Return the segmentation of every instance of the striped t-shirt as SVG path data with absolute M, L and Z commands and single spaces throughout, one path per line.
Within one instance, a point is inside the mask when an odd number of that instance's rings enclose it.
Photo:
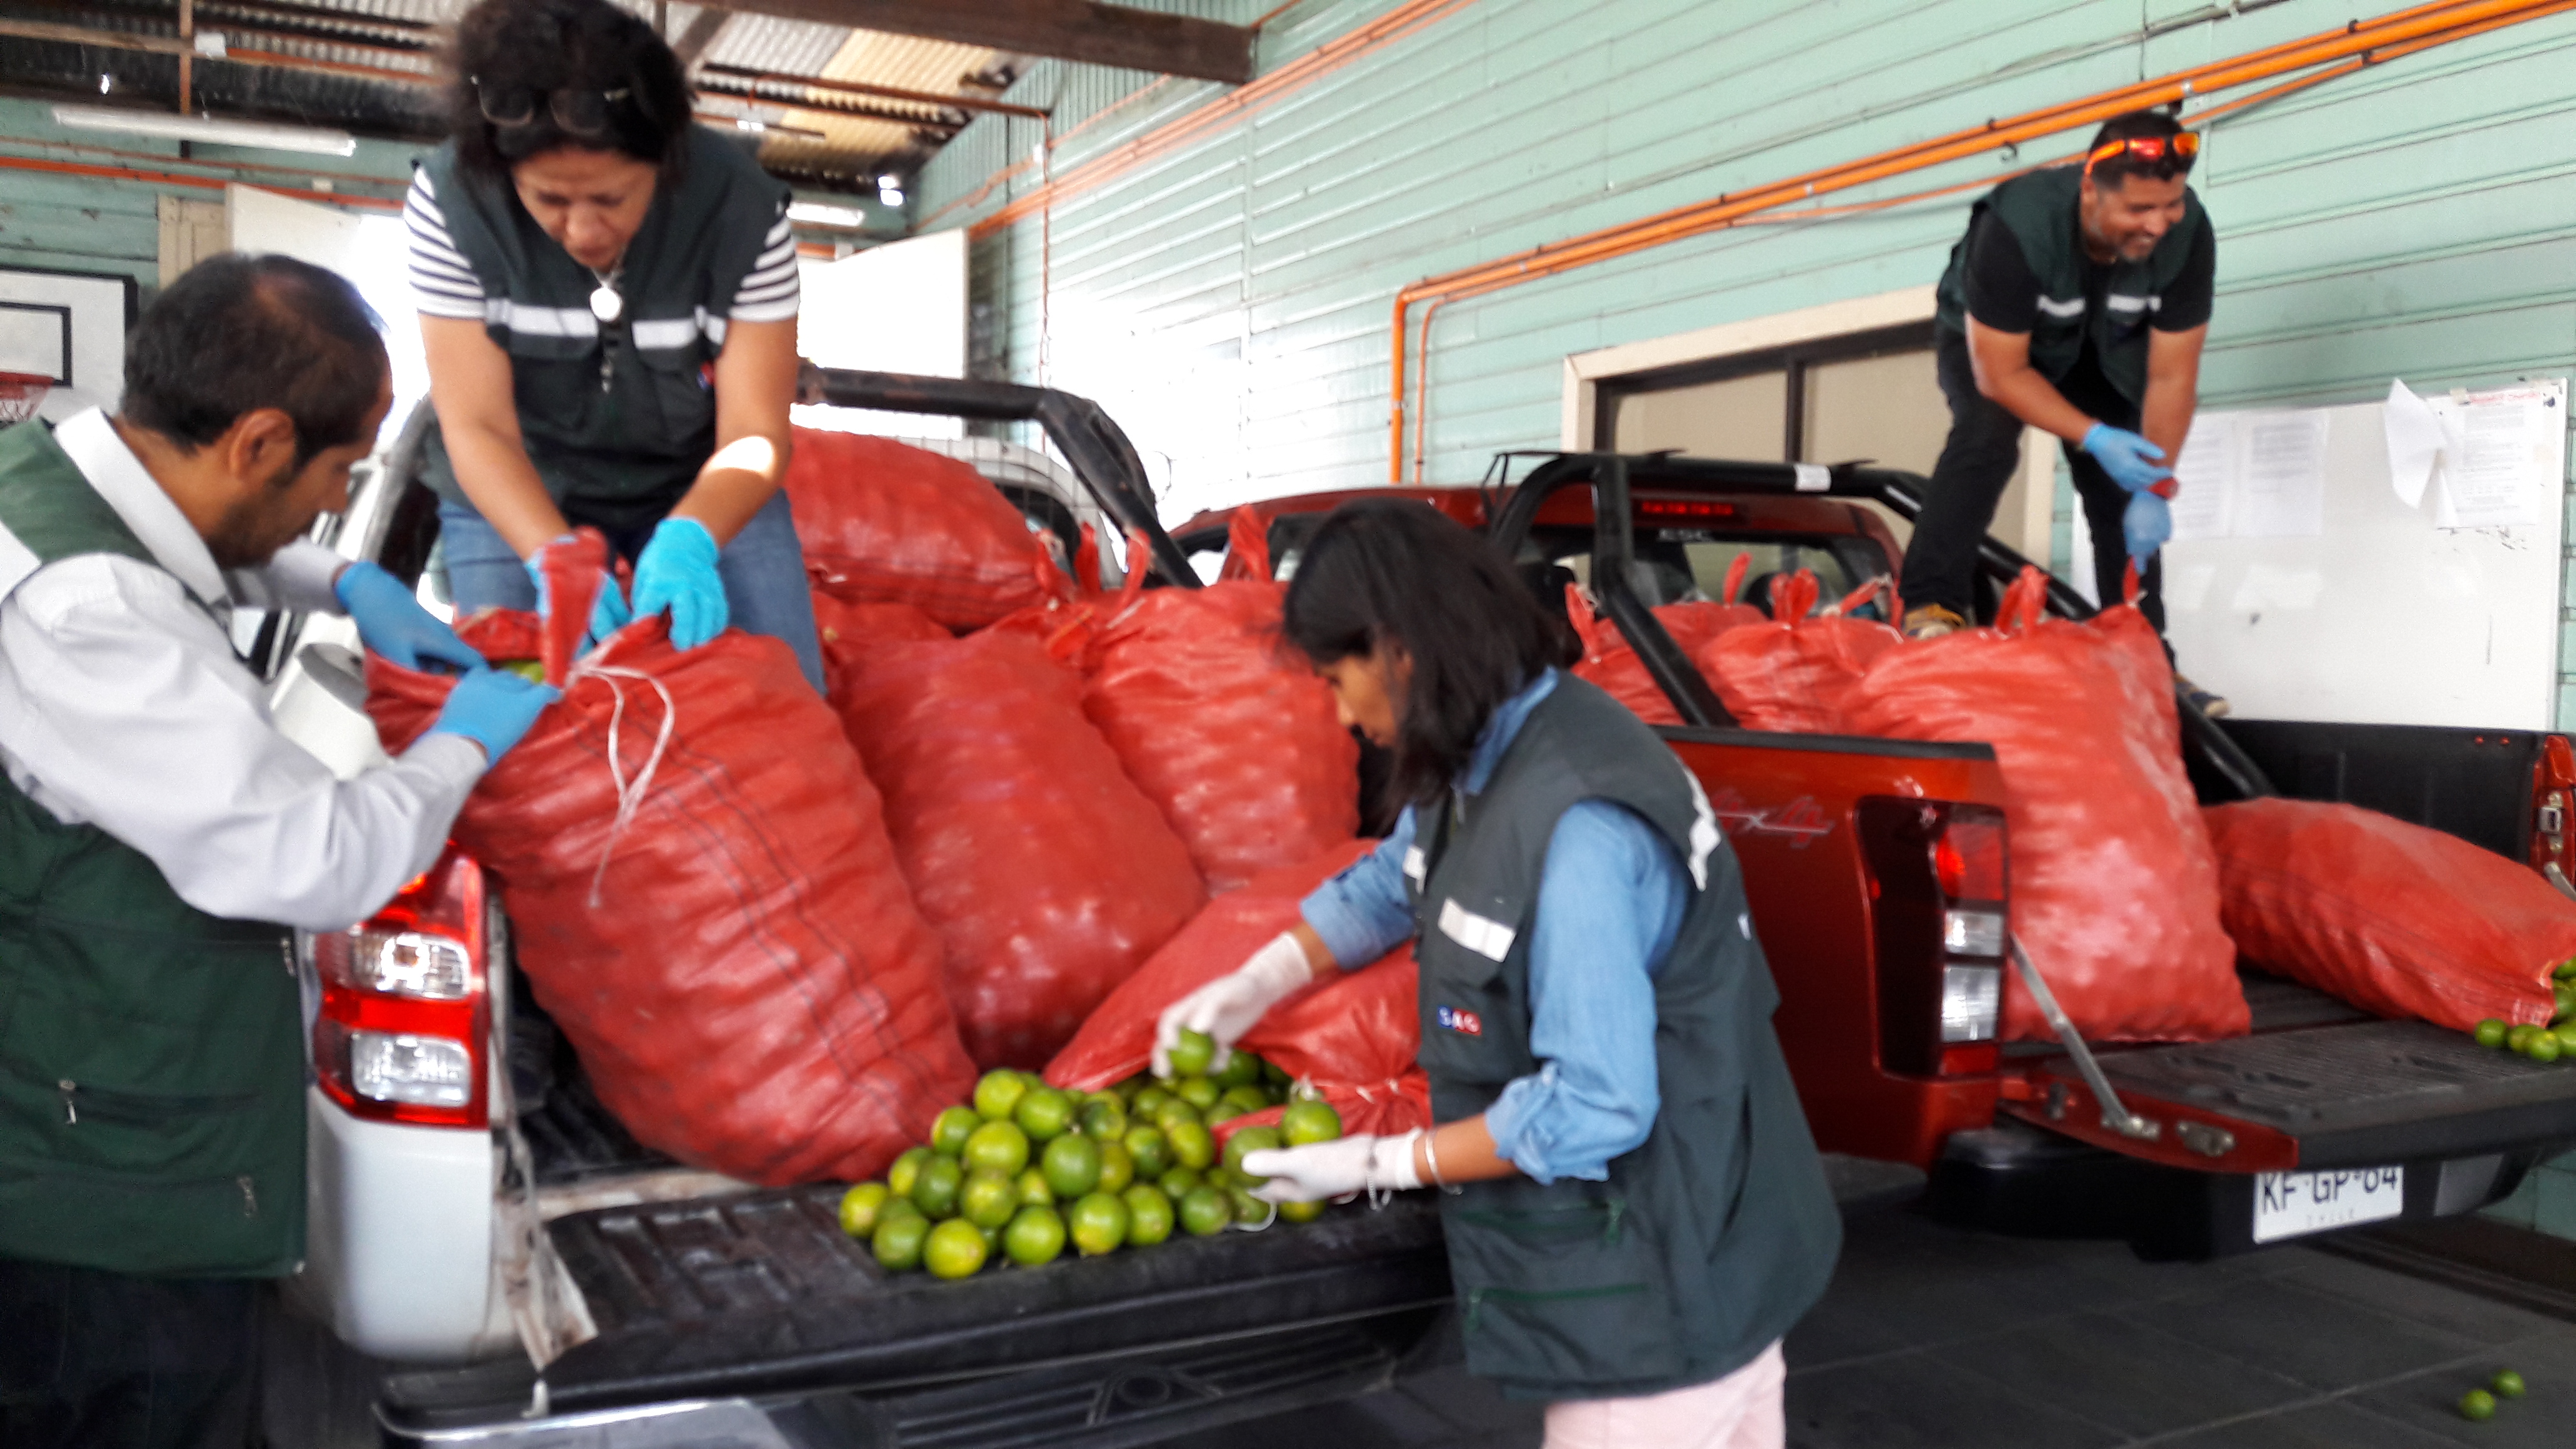
M 410 277 L 419 312 L 434 317 L 481 321 L 487 317 L 487 291 L 451 239 L 426 169 L 416 169 L 403 211 L 409 237 Z M 762 253 L 738 288 L 728 314 L 731 319 L 752 322 L 789 321 L 798 316 L 800 292 L 796 245 L 787 219 L 782 214 L 765 238 Z

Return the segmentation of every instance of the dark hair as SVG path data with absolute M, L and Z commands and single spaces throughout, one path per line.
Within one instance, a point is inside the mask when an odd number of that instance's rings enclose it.
M 1422 502 L 1390 498 L 1354 501 L 1336 508 L 1313 533 L 1284 600 L 1284 632 L 1287 640 L 1319 666 L 1397 646 L 1411 662 L 1410 682 L 1398 703 L 1397 737 L 1388 791 L 1392 802 L 1426 805 L 1438 802 L 1470 761 L 1478 737 L 1495 710 L 1550 665 L 1571 664 L 1580 654 L 1569 630 L 1543 610 L 1503 557 L 1484 539 Z
M 2169 148 L 2163 156 L 2151 162 L 2123 153 L 2090 166 L 2089 174 L 2098 186 L 2119 190 L 2131 176 L 2143 176 L 2164 181 L 2189 174 L 2195 158 L 2180 155 Z M 2113 117 L 2099 129 L 2085 151 L 2088 157 L 2105 144 L 2141 137 L 2172 137 L 2186 130 L 2174 116 L 2159 110 L 2139 110 Z
M 360 441 L 389 372 L 388 356 L 378 330 L 382 322 L 349 282 L 333 272 L 287 256 L 226 253 L 203 260 L 173 282 L 145 309 L 127 340 L 120 418 L 193 451 L 220 438 L 242 414 L 266 407 L 284 411 L 296 427 L 298 469 L 315 454 Z
M 676 55 L 647 22 L 608 0 L 482 0 L 459 21 L 447 59 L 449 128 L 466 171 L 502 181 L 517 162 L 564 147 L 617 152 L 661 168 L 674 179 L 683 169 L 693 111 L 684 72 Z M 546 99 L 556 90 L 627 91 L 628 96 L 608 106 L 605 132 L 579 135 L 562 128 Z M 482 97 L 486 90 L 534 97 L 533 114 L 524 124 L 501 126 L 485 118 Z

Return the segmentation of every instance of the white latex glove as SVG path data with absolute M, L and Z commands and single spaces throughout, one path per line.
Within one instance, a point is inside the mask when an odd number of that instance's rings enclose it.
M 1270 1007 L 1313 980 L 1313 973 L 1302 946 L 1292 933 L 1283 933 L 1256 952 L 1244 965 L 1172 1003 L 1159 1016 L 1150 1067 L 1157 1078 L 1170 1077 L 1169 1053 L 1183 1030 L 1194 1030 L 1212 1037 L 1218 1046 L 1209 1070 L 1222 1068 L 1231 1056 L 1230 1046 L 1256 1024 Z
M 1310 1202 L 1349 1196 L 1365 1190 L 1395 1191 L 1415 1189 L 1422 1185 L 1413 1165 L 1415 1143 L 1423 1133 L 1419 1129 L 1397 1136 L 1358 1135 L 1295 1147 L 1246 1153 L 1242 1160 L 1242 1172 L 1269 1180 L 1252 1191 L 1254 1196 L 1273 1203 Z

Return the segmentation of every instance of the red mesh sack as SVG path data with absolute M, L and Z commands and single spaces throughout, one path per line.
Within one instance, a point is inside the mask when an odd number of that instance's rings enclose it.
M 854 603 L 840 598 L 817 586 L 812 595 L 826 682 L 826 698 L 838 702 L 845 679 L 858 658 L 870 650 L 891 643 L 945 641 L 954 635 L 914 605 L 898 603 Z
M 1597 613 L 1579 585 L 1567 585 L 1567 614 L 1583 646 L 1583 657 L 1573 668 L 1573 674 L 1598 686 L 1649 724 L 1679 726 L 1682 718 L 1613 621 Z M 1759 607 L 1732 601 L 1741 584 L 1751 555 L 1739 555 L 1731 566 L 1725 590 L 1730 602 L 1693 601 L 1659 606 L 1652 611 L 1685 656 L 1694 657 L 1733 630 L 1767 621 Z
M 1021 633 L 989 632 L 960 640 L 890 645 L 863 656 L 843 692 L 842 721 L 873 778 L 884 783 L 887 823 L 917 904 L 945 945 L 947 992 L 969 1052 L 979 1066 L 1037 1068 L 1067 1042 L 1100 1002 L 1196 913 L 1205 897 L 1187 852 L 1081 712 L 1079 677 Z
M 1848 730 L 1850 696 L 1871 665 L 1902 642 L 1902 635 L 1885 624 L 1848 616 L 1875 595 L 1885 591 L 1894 614 L 1892 587 L 1884 575 L 1862 586 L 1821 615 L 1810 617 L 1801 609 L 1785 609 L 1784 619 L 1730 630 L 1694 652 L 1693 659 L 1739 724 L 1750 729 L 1836 734 Z M 1811 601 L 1817 588 L 1813 574 L 1803 569 L 1781 586 L 1784 594 L 1796 589 Z
M 2551 969 L 2576 952 L 2576 905 L 2523 865 L 2445 833 L 2347 804 L 2262 799 L 2204 810 L 2218 862 L 2224 926 L 2249 961 L 2374 1012 L 2467 1031 L 2485 1018 L 2547 1026 L 2555 1010 Z
M 1358 746 L 1339 720 L 1330 689 L 1301 661 L 1288 656 L 1280 632 L 1285 586 L 1260 579 L 1139 592 L 1144 570 L 1139 552 L 1128 600 L 1089 642 L 1083 704 L 1125 769 L 1178 833 L 1213 893 L 1236 889 L 1262 871 L 1295 864 L 1355 837 L 1358 827 Z
M 1013 505 L 972 467 L 961 461 L 881 437 L 797 428 L 785 481 L 807 565 L 827 591 L 857 603 L 911 603 L 951 630 L 979 628 L 1017 609 L 1069 595 L 1073 583 Z
M 1274 1007 L 1241 1043 L 1308 1084 L 1341 1112 L 1348 1132 L 1393 1132 L 1429 1124 L 1427 1082 L 1417 1064 L 1419 1037 L 1416 974 L 1410 943 L 1377 962 L 1300 993 Z M 1352 841 L 1291 867 L 1264 872 L 1241 889 L 1215 900 L 1095 1011 L 1074 1040 L 1045 1069 L 1049 1083 L 1077 1090 L 1099 1090 L 1147 1069 L 1158 1016 L 1175 1000 L 1242 965 L 1258 949 L 1299 922 L 1303 897 L 1376 846 L 1374 841 Z M 1275 1111 L 1241 1117 L 1218 1131 L 1278 1118 Z
M 730 630 L 697 650 L 674 652 L 658 617 L 621 629 L 573 670 L 565 695 L 483 779 L 456 821 L 455 840 L 500 877 L 520 960 L 536 997 L 572 1041 L 602 1102 L 644 1143 L 687 1163 L 767 1185 L 873 1177 L 972 1086 L 973 1076 L 939 987 L 939 945 L 911 902 L 880 818 L 878 798 L 829 710 L 804 682 L 790 651 L 775 640 Z M 455 680 L 369 657 L 369 709 L 387 750 L 398 752 L 432 725 Z M 538 656 L 540 625 L 531 614 L 489 613 L 464 623 L 460 635 L 495 660 Z
M 1850 698 L 1855 731 L 1900 738 L 1991 743 L 2001 766 L 2008 828 L 2012 929 L 2080 1032 L 2106 1040 L 2205 1040 L 2247 1033 L 2251 1018 L 2233 967 L 2236 949 L 2220 926 L 2217 863 L 2181 759 L 2171 671 L 2154 630 L 2131 603 L 2115 606 L 2082 623 L 2040 618 L 2046 576 L 2031 568 L 2011 587 L 1995 627 L 1966 630 L 1883 654 Z M 2002 1032 L 2007 1039 L 2049 1040 L 2045 1019 L 2007 969 Z

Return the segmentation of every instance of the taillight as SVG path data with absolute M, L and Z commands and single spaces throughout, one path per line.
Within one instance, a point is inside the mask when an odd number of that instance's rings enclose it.
M 432 870 L 408 886 L 377 916 L 351 930 L 309 938 L 323 996 L 314 1034 L 315 1069 L 324 1092 L 355 1116 L 414 1124 L 482 1128 L 488 1123 L 488 1009 L 486 887 L 480 867 L 451 847 Z
M 1994 1070 L 2008 933 L 2008 859 L 2004 818 L 1994 807 L 1909 799 L 1880 798 L 1862 801 L 1858 816 L 1872 879 L 1872 907 L 1882 1064 L 1889 1070 L 1924 1075 L 1973 1073 Z

